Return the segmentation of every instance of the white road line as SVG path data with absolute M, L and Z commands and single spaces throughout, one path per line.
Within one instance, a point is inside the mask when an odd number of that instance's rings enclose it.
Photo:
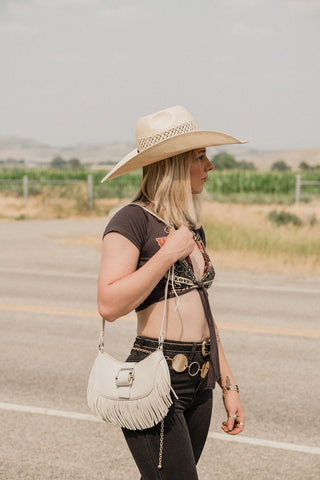
M 26 413 L 31 413 L 45 415 L 63 417 L 71 419 L 84 420 L 89 421 L 100 422 L 103 421 L 93 415 L 89 414 L 83 414 L 75 412 L 57 410 L 45 408 L 28 406 L 23 405 L 0 402 L 0 409 L 5 410 L 21 412 Z
M 247 284 L 235 283 L 226 283 L 217 281 L 212 288 L 227 288 L 244 289 L 263 290 L 279 292 L 288 293 L 293 293 L 316 294 L 320 295 L 320 288 L 317 289 L 313 288 L 309 288 L 287 287 L 282 286 L 262 285 Z
M 252 290 L 273 291 L 278 292 L 289 293 L 320 294 L 320 288 L 306 288 L 292 287 L 265 285 L 260 285 L 245 283 L 221 282 L 217 281 L 212 288 L 228 288 Z M 48 270 L 41 271 L 37 270 L 32 270 L 5 268 L 0 268 L 0 273 L 9 274 L 46 276 L 59 277 L 74 278 L 97 279 L 98 274 L 83 273 L 54 271 Z
M 254 446 L 258 446 L 289 450 L 312 454 L 320 455 L 320 448 L 303 445 L 299 445 L 291 443 L 267 440 L 256 438 L 247 437 L 242 435 L 238 436 L 227 435 L 222 433 L 209 432 L 208 437 L 214 439 L 221 441 L 225 441 L 234 442 L 253 445 Z
M 309 446 L 283 442 L 260 439 L 242 436 L 233 436 L 220 433 L 209 432 L 208 437 L 215 440 L 226 441 L 265 447 L 289 450 L 312 454 L 320 455 L 320 448 Z M 94 422 L 101 422 L 103 421 L 93 415 L 74 412 L 57 410 L 37 407 L 27 406 L 2 402 L 0 402 L 0 409 L 4 410 L 45 415 L 61 417 L 72 419 L 89 421 Z
M 95 281 L 98 277 L 98 273 L 96 274 L 70 272 L 66 272 L 46 270 L 41 271 L 28 269 L 29 270 L 19 269 L 1 268 L 0 273 L 12 274 L 25 275 L 50 276 L 55 277 L 78 278 L 94 279 Z

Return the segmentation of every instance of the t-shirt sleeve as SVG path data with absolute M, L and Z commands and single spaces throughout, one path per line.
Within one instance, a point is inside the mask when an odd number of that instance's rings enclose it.
M 111 218 L 106 227 L 103 236 L 111 232 L 115 232 L 119 233 L 129 240 L 141 251 L 143 245 L 146 237 L 147 219 L 145 212 L 140 206 L 131 204 L 122 208 Z

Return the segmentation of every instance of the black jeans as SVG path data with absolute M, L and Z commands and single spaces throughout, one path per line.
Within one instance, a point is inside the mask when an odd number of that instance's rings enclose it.
M 180 372 L 173 370 L 170 359 L 168 363 L 171 377 L 171 384 L 179 399 L 177 401 L 173 396 L 173 403 L 164 422 L 164 436 L 162 469 L 158 469 L 160 442 L 160 423 L 153 428 L 142 430 L 131 430 L 123 429 L 124 436 L 141 474 L 141 480 L 198 480 L 196 465 L 202 452 L 208 433 L 212 410 L 212 389 L 206 389 L 206 377 L 202 378 L 199 371 L 194 376 L 190 375 L 195 373 L 205 362 L 209 360 L 209 356 L 202 356 L 208 353 L 208 345 L 203 353 L 202 343 L 193 343 L 165 341 L 164 346 L 164 355 L 172 358 L 177 354 L 183 354 L 187 357 L 189 365 L 193 362 L 199 362 L 193 364 L 190 369 Z M 137 337 L 127 361 L 139 361 L 146 357 L 149 353 L 134 348 L 150 351 L 157 349 L 158 341 L 144 337 Z

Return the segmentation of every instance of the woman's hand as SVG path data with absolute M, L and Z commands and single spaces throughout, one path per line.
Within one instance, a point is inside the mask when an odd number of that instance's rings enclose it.
M 193 233 L 185 226 L 181 226 L 178 230 L 170 229 L 168 236 L 167 235 L 165 243 L 162 248 L 164 253 L 172 255 L 174 262 L 187 257 L 191 254 L 195 246 L 195 243 L 193 237 Z
M 245 417 L 243 408 L 240 400 L 239 393 L 235 391 L 230 390 L 223 394 L 223 400 L 224 404 L 228 417 L 227 421 L 223 422 L 221 428 L 227 433 L 232 435 L 236 435 L 243 431 L 244 427 L 244 423 Z

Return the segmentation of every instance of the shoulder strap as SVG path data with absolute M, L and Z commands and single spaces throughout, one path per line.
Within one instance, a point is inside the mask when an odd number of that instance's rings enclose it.
M 170 275 L 173 280 L 174 272 L 174 263 L 169 269 L 167 272 L 167 279 L 164 294 L 164 305 L 163 309 L 162 322 L 160 334 L 158 340 L 158 347 L 161 351 L 163 349 L 164 335 L 164 333 L 166 325 L 166 320 L 168 292 L 170 277 Z M 101 319 L 100 331 L 99 342 L 99 349 L 102 353 L 104 349 L 104 340 L 105 324 L 105 320 L 102 316 Z
M 174 263 L 167 272 L 167 279 L 165 289 L 164 308 L 163 313 L 162 324 L 160 334 L 158 340 L 158 348 L 162 350 L 163 349 L 164 335 L 165 328 L 166 322 L 166 318 L 167 302 L 169 282 L 170 282 L 170 276 L 173 284 L 174 270 Z M 99 350 L 102 351 L 104 350 L 104 345 L 105 323 L 105 319 L 101 317 L 101 323 L 99 341 Z M 143 206 L 135 203 L 131 203 L 134 205 L 138 205 L 139 206 L 152 215 L 165 224 L 169 228 L 171 227 L 161 218 L 154 213 Z
M 166 322 L 167 301 L 168 293 L 168 289 L 169 285 L 170 277 L 173 278 L 174 274 L 174 263 L 169 269 L 167 272 L 167 277 L 165 289 L 164 307 L 163 311 L 162 324 L 160 334 L 158 338 L 158 347 L 161 351 L 163 348 L 164 338 L 164 334 Z M 105 319 L 101 316 L 101 321 L 99 341 L 99 350 L 103 352 L 104 350 L 104 346 L 105 324 Z

